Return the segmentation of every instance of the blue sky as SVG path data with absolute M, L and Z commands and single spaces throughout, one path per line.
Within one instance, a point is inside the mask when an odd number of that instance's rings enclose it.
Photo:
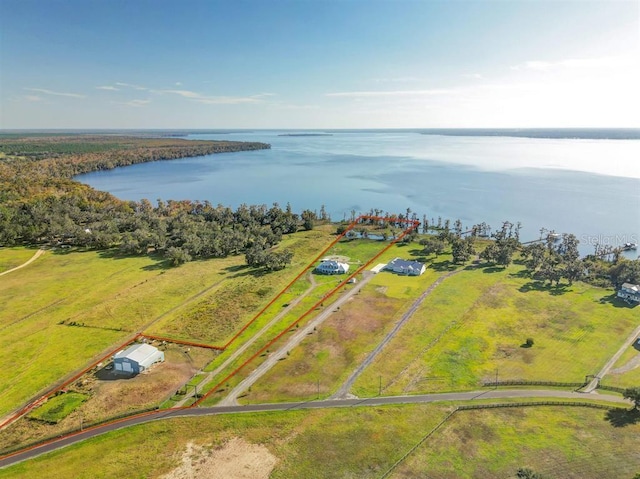
M 260 0 L 256 1 L 26 0 L 0 0 L 0 128 L 396 128 L 461 127 L 640 127 L 640 5 L 639 1 L 490 1 Z

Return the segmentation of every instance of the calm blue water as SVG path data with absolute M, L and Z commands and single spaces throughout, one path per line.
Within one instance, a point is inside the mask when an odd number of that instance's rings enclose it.
M 78 180 L 127 200 L 185 199 L 204 200 L 223 205 L 289 203 L 298 212 L 306 208 L 318 210 L 323 203 L 335 221 L 350 216 L 351 210 L 364 213 L 373 208 L 400 213 L 410 209 L 429 218 L 460 218 L 466 227 L 484 221 L 497 228 L 504 220 L 523 223 L 523 239 L 537 239 L 541 227 L 576 234 L 582 243 L 581 252 L 590 254 L 593 242 L 613 244 L 630 241 L 638 242 L 640 230 L 640 140 L 590 140 L 420 135 L 409 132 L 375 132 L 335 133 L 331 136 L 279 136 L 280 130 L 208 135 L 190 135 L 191 139 L 212 139 L 262 141 L 272 144 L 271 150 L 233 153 L 170 161 L 149 163 L 78 176 Z

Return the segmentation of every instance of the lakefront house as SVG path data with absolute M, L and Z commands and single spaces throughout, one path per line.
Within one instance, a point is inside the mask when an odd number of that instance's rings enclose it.
M 640 303 L 640 285 L 628 283 L 624 283 L 618 291 L 616 296 L 622 299 L 629 303 Z

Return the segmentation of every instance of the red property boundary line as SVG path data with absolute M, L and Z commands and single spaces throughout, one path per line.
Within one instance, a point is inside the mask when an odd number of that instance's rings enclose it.
M 391 241 L 371 259 L 360 267 L 326 295 L 318 301 L 259 350 L 234 370 L 205 394 L 195 401 L 191 407 L 198 406 L 220 388 L 224 384 L 233 377 L 292 329 L 301 321 L 309 315 L 327 299 L 331 297 L 353 278 L 360 273 L 396 243 L 402 239 L 408 234 L 419 226 L 419 221 L 409 220 L 400 220 L 408 225 L 406 229 L 397 237 Z M 399 220 L 396 218 L 388 218 L 369 216 L 360 216 L 349 226 L 349 230 L 345 231 L 331 246 L 341 239 L 344 235 L 363 219 L 378 220 L 397 223 Z
M 65 381 L 60 385 L 22 408 L 0 424 L 0 429 L 28 413 L 47 399 L 74 382 L 87 372 L 120 350 L 139 339 L 144 338 L 168 341 L 174 343 L 224 351 L 231 344 L 301 277 L 332 247 L 342 239 L 363 220 L 383 221 L 388 223 L 403 224 L 408 225 L 400 235 L 391 241 L 371 259 L 360 267 L 298 318 L 252 356 L 233 371 L 219 383 L 196 401 L 191 406 L 174 408 L 168 410 L 182 410 L 196 407 L 215 392 L 227 381 L 234 376 L 310 314 L 328 298 L 332 296 L 350 280 L 360 273 L 392 246 L 418 227 L 420 222 L 416 220 L 402 219 L 395 217 L 381 217 L 365 215 L 361 215 L 348 225 L 344 232 L 336 237 L 311 263 L 288 284 L 258 313 L 248 322 L 222 347 L 149 335 L 139 333 L 133 338 L 120 345 Z M 138 417 L 143 417 L 157 412 L 149 411 L 101 423 L 26 447 L 1 456 L 0 459 L 8 458 L 23 452 L 31 450 L 64 438 L 72 437 L 107 424 L 114 425 Z
M 22 408 L 0 424 L 0 430 L 2 428 L 26 414 L 46 400 L 74 382 L 87 372 L 92 369 L 100 363 L 110 357 L 116 352 L 124 348 L 136 340 L 142 335 L 138 334 L 132 339 L 130 339 L 116 348 L 98 359 L 85 368 L 68 379 L 61 384 L 37 399 Z
M 225 347 L 189 341 L 176 339 L 172 338 L 150 335 L 145 333 L 141 333 L 138 337 L 146 338 L 153 340 L 169 342 L 176 344 L 186 345 L 189 346 L 216 350 L 220 351 L 224 351 Z

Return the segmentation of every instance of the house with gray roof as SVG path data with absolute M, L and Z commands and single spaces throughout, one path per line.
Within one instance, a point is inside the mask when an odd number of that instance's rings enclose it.
M 422 263 L 415 261 L 406 260 L 399 258 L 395 258 L 384 267 L 384 270 L 391 271 L 398 274 L 402 275 L 417 276 L 422 275 L 426 270 L 426 266 Z
M 322 260 L 318 267 L 314 270 L 318 273 L 331 275 L 336 274 L 346 274 L 349 269 L 349 264 L 340 262 L 333 260 Z
M 628 283 L 624 283 L 618 291 L 616 296 L 622 299 L 629 303 L 640 303 L 640 285 Z

